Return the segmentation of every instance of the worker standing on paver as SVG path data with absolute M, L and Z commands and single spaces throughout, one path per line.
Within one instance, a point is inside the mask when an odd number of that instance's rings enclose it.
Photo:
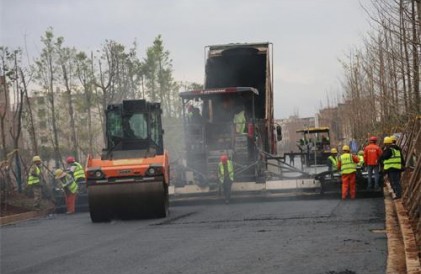
M 331 177 L 333 180 L 333 173 L 337 171 L 338 157 L 338 152 L 336 148 L 332 148 L 331 150 L 331 154 L 328 158 L 328 170 Z
M 65 194 L 65 198 L 67 211 L 66 214 L 71 214 L 75 213 L 75 206 L 77 195 L 78 189 L 78 185 L 75 181 L 72 176 L 61 169 L 57 169 L 55 172 L 55 178 L 59 183 L 63 189 Z
M 234 173 L 233 164 L 231 160 L 229 160 L 227 155 L 224 154 L 220 156 L 220 161 L 218 165 L 218 177 L 220 184 L 222 184 L 224 192 L 225 202 L 227 205 L 230 201 L 231 195 L 231 189 L 234 178 Z
M 238 107 L 234 115 L 234 119 L 233 120 L 235 127 L 235 131 L 237 134 L 241 134 L 245 133 L 246 123 L 246 119 L 245 114 L 244 107 L 240 106 L 241 107 Z
M 42 192 L 42 181 L 41 183 L 42 177 L 41 169 L 42 161 L 40 157 L 41 156 L 34 156 L 32 160 L 32 164 L 29 171 L 29 174 L 27 182 L 28 186 L 32 189 L 34 197 L 34 202 L 33 207 L 37 210 L 39 210 L 41 206 Z
M 385 137 L 384 142 L 385 148 L 380 160 L 383 165 L 383 169 L 387 174 L 393 190 L 394 192 L 394 199 L 401 199 L 402 189 L 400 183 L 400 174 L 403 169 L 405 161 L 400 147 L 393 143 L 392 137 Z
M 348 191 L 349 191 L 351 199 L 355 199 L 356 195 L 356 165 L 359 161 L 358 156 L 350 154 L 350 146 L 344 145 L 342 149 L 343 153 L 338 160 L 338 168 L 341 172 L 342 184 L 342 200 L 345 200 L 348 195 Z
M 86 182 L 85 173 L 83 167 L 80 163 L 76 162 L 74 157 L 70 156 L 66 158 L 66 161 L 68 165 L 67 170 L 73 177 L 76 183 L 78 184 L 79 188 L 84 187 Z
M 374 170 L 374 182 L 375 180 L 374 188 L 377 192 L 379 189 L 379 160 L 382 154 L 382 151 L 380 147 L 376 144 L 377 140 L 377 137 L 373 136 L 369 138 L 369 145 L 366 146 L 364 150 L 364 162 L 367 168 L 368 176 L 368 180 L 367 191 L 370 191 L 372 188 L 372 174 Z

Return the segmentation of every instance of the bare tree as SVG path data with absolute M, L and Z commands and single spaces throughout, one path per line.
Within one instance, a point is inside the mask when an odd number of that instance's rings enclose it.
M 68 111 L 69 130 L 70 130 L 72 154 L 74 156 L 78 159 L 78 140 L 76 136 L 76 130 L 74 109 L 73 104 L 72 91 L 74 84 L 72 83 L 75 71 L 75 66 L 74 64 L 76 56 L 76 50 L 73 48 L 63 47 L 63 43 L 64 39 L 62 37 L 58 37 L 55 45 L 58 56 L 58 64 L 61 69 L 60 73 L 63 81 L 66 96 Z
M 343 87 L 345 96 L 344 100 L 350 116 L 351 133 L 354 137 L 362 139 L 366 137 L 366 131 L 375 132 L 379 134 L 389 134 L 393 131 L 402 129 L 403 121 L 420 112 L 421 107 L 420 96 L 420 74 L 419 70 L 420 58 L 420 24 L 417 18 L 419 11 L 419 0 L 397 0 L 393 1 L 381 0 L 372 0 L 372 7 L 366 9 L 373 24 L 373 31 L 368 34 L 364 42 L 365 49 L 355 49 L 355 56 L 348 56 L 346 61 L 341 60 L 344 68 L 344 76 Z
M 51 139 L 54 152 L 55 166 L 59 168 L 61 160 L 59 146 L 58 129 L 57 124 L 56 109 L 55 88 L 57 88 L 56 84 L 57 80 L 57 64 L 58 56 L 54 44 L 54 35 L 52 29 L 53 28 L 49 28 L 41 38 L 44 47 L 43 48 L 39 58 L 35 62 L 35 73 L 36 77 L 39 81 L 40 85 L 46 90 L 51 112 L 52 139 Z

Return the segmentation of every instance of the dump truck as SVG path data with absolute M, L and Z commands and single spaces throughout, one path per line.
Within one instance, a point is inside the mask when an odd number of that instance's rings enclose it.
M 273 112 L 273 80 L 271 72 L 272 64 L 271 59 L 272 43 L 254 43 L 252 44 L 237 44 L 215 45 L 206 47 L 207 56 L 205 68 L 205 80 L 203 89 L 181 92 L 180 96 L 182 100 L 184 123 L 186 162 L 187 169 L 194 175 L 189 179 L 200 185 L 217 184 L 216 170 L 221 155 L 225 154 L 234 161 L 235 181 L 246 181 L 250 180 L 265 181 L 265 156 L 276 154 L 276 143 L 281 135 L 280 128 L 275 126 Z
M 115 218 L 124 219 L 167 217 L 169 205 L 168 189 L 169 185 L 169 159 L 168 154 L 164 149 L 160 104 L 139 100 L 125 100 L 121 103 L 108 105 L 105 112 L 106 130 L 106 147 L 102 152 L 101 157 L 96 158 L 88 156 L 85 169 L 90 216 L 93 222 L 104 222 Z

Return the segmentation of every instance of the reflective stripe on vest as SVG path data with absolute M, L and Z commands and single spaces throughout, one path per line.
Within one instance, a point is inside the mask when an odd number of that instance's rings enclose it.
M 234 173 L 232 161 L 228 160 L 227 163 L 227 167 L 230 180 L 233 181 L 234 179 Z M 221 162 L 219 162 L 219 170 L 218 175 L 220 183 L 223 183 L 224 181 L 224 164 Z
M 332 171 L 336 171 L 337 169 L 337 158 L 332 156 L 332 155 L 328 157 L 328 160 L 330 160 L 332 167 Z
M 85 175 L 82 165 L 76 162 L 75 161 L 72 165 L 76 166 L 76 167 L 73 173 L 73 176 L 75 180 L 76 182 L 77 180 L 83 178 L 81 179 L 85 180 Z
M 34 176 L 31 174 L 29 175 L 27 183 L 29 184 L 27 185 L 30 185 L 39 184 L 40 180 L 39 177 L 41 172 L 39 167 L 35 166 L 35 170 L 36 176 Z
M 350 174 L 356 172 L 356 163 L 354 163 L 353 159 L 351 154 L 347 153 L 340 155 L 341 165 L 341 174 Z
M 392 156 L 388 159 L 384 160 L 384 170 L 387 170 L 391 168 L 398 169 L 402 169 L 401 157 L 401 153 L 399 150 L 392 148 L 390 148 L 392 152 Z

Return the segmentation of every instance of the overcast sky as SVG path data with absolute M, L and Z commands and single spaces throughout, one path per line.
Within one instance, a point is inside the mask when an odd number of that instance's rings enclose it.
M 64 36 L 66 46 L 74 46 L 81 50 L 93 50 L 99 48 L 106 39 L 112 39 L 129 46 L 136 39 L 139 45 L 140 57 L 144 57 L 145 49 L 150 46 L 157 35 L 161 34 L 166 47 L 170 52 L 173 63 L 175 80 L 203 83 L 204 75 L 204 47 L 208 45 L 230 43 L 272 42 L 274 46 L 274 64 L 275 118 L 285 118 L 297 112 L 301 117 L 314 116 L 322 104 L 326 105 L 326 97 L 340 92 L 339 80 L 342 74 L 338 59 L 344 57 L 353 47 L 361 45 L 363 37 L 369 28 L 367 16 L 361 5 L 367 6 L 370 0 L 0 0 L 0 45 L 12 47 L 24 47 L 26 38 L 28 48 L 35 57 L 41 48 L 40 38 L 49 26 L 53 27 L 55 36 Z

